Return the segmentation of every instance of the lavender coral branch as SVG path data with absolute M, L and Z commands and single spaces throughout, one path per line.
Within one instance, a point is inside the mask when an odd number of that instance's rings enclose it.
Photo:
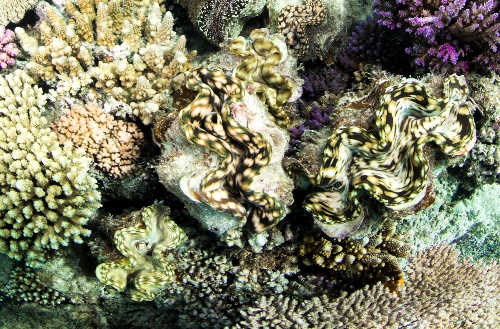
M 19 51 L 16 45 L 13 41 L 15 36 L 14 32 L 10 30 L 5 28 L 6 27 L 0 24 L 0 68 L 5 69 L 9 66 L 15 65 L 15 58 L 19 55 Z
M 457 0 L 459 1 L 439 0 L 400 0 L 386 1 L 376 0 L 374 11 L 380 25 L 393 29 L 401 29 L 414 36 L 415 40 L 414 46 L 406 48 L 406 52 L 413 57 L 416 65 L 430 68 L 447 72 L 453 71 L 462 73 L 471 68 L 480 71 L 485 71 L 489 70 L 500 71 L 500 55 L 497 48 L 500 43 L 500 31 L 499 2 L 493 0 L 481 1 Z

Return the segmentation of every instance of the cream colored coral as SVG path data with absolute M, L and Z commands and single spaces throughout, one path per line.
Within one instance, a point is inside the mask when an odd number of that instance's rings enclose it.
M 61 141 L 70 140 L 78 146 L 83 148 L 88 155 L 94 158 L 95 164 L 98 168 L 112 176 L 118 178 L 124 177 L 135 167 L 135 163 L 140 155 L 140 148 L 145 140 L 143 134 L 134 123 L 114 119 L 112 115 L 104 113 L 102 109 L 95 103 L 90 103 L 85 106 L 77 105 L 72 106 L 70 113 L 66 116 L 63 116 L 53 127 L 59 135 Z
M 47 97 L 32 78 L 25 71 L 17 70 L 12 73 L 0 78 L 0 251 L 15 259 L 24 259 L 28 265 L 37 266 L 42 262 L 47 251 L 65 246 L 71 241 L 82 243 L 82 236 L 88 236 L 91 231 L 83 227 L 100 206 L 100 197 L 95 180 L 88 174 L 90 161 L 81 150 L 77 149 L 70 143 L 59 144 L 57 136 L 47 127 L 47 120 L 41 116 Z
M 34 8 L 38 2 L 38 0 L 23 0 L 19 1 L 7 0 L 3 0 L 0 9 L 0 25 L 6 25 L 11 22 L 14 23 L 18 23 L 24 16 L 27 11 Z

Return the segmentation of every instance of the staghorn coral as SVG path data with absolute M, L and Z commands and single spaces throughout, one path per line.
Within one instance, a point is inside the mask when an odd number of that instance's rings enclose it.
M 308 56 L 310 46 L 306 31 L 307 26 L 320 24 L 324 19 L 326 15 L 326 9 L 321 0 L 316 1 L 312 0 L 306 0 L 304 5 L 288 5 L 282 10 L 278 16 L 278 32 L 285 35 L 287 45 L 291 48 L 296 56 L 300 58 Z
M 151 205 L 131 214 L 126 220 L 132 222 L 132 226 L 120 229 L 115 232 L 114 239 L 116 247 L 125 258 L 120 260 L 100 264 L 96 269 L 97 278 L 103 283 L 112 287 L 119 291 L 125 290 L 129 281 L 133 282 L 134 287 L 130 289 L 131 298 L 136 301 L 151 300 L 155 298 L 156 294 L 175 278 L 175 266 L 167 259 L 168 251 L 178 247 L 187 238 L 183 230 L 176 225 L 169 217 L 169 208 L 161 205 Z
M 482 71 L 500 71 L 500 54 L 498 50 L 500 43 L 500 26 L 499 5 L 498 1 L 490 0 L 471 1 L 467 0 L 453 1 L 437 0 L 415 1 L 382 1 L 376 0 L 374 4 L 374 10 L 380 24 L 391 29 L 401 29 L 415 36 L 413 46 L 406 48 L 406 52 L 412 56 L 416 65 L 431 68 L 442 71 L 464 73 L 470 68 Z
M 47 97 L 37 85 L 35 80 L 24 71 L 17 70 L 12 73 L 0 78 L 0 239 L 0 251 L 17 260 L 24 258 L 29 266 L 40 266 L 47 252 L 67 246 L 70 241 L 82 243 L 82 236 L 88 236 L 91 231 L 83 227 L 100 206 L 100 197 L 95 179 L 89 175 L 90 158 L 85 157 L 82 150 L 76 148 L 70 143 L 59 144 L 56 134 L 46 127 L 48 121 L 41 116 Z
M 16 33 L 23 49 L 31 56 L 31 61 L 26 65 L 29 71 L 54 87 L 58 96 L 75 95 L 96 101 L 101 100 L 109 106 L 131 115 L 137 116 L 146 124 L 151 123 L 158 112 L 167 107 L 168 92 L 172 90 L 172 77 L 192 67 L 189 63 L 196 53 L 187 54 L 185 36 L 178 37 L 173 30 L 173 17 L 169 11 L 163 14 L 158 3 L 140 2 L 112 0 L 108 3 L 83 0 L 77 3 L 67 0 L 61 11 L 45 2 L 41 2 L 37 7 L 37 12 L 41 19 L 33 33 L 29 33 L 20 27 L 16 28 Z
M 22 268 L 18 267 L 12 271 L 10 278 L 5 289 L 7 296 L 18 301 L 21 301 L 33 303 L 37 303 L 43 305 L 50 305 L 54 306 L 60 304 L 65 301 L 65 297 L 58 291 L 45 286 L 44 282 L 40 279 L 36 272 L 29 268 Z
M 5 69 L 9 66 L 15 65 L 15 58 L 19 55 L 19 51 L 15 43 L 12 42 L 15 36 L 14 32 L 10 30 L 5 28 L 6 27 L 0 24 L 0 68 Z
M 5 0 L 1 2 L 0 9 L 0 25 L 6 25 L 10 23 L 16 23 L 20 22 L 23 17 L 25 16 L 26 12 L 34 8 L 40 0 L 27 0 L 19 1 L 9 0 Z
M 304 202 L 304 208 L 313 214 L 316 222 L 326 234 L 332 237 L 346 236 L 359 226 L 363 218 L 363 213 L 359 205 L 358 190 L 365 189 L 376 199 L 391 209 L 398 210 L 408 208 L 420 202 L 425 195 L 428 183 L 428 164 L 421 150 L 426 143 L 433 141 L 448 155 L 457 156 L 466 154 L 474 145 L 476 139 L 475 126 L 472 116 L 465 102 L 468 92 L 468 88 L 463 77 L 452 75 L 444 83 L 444 99 L 437 99 L 428 95 L 423 85 L 416 80 L 410 79 L 387 89 L 381 98 L 380 105 L 376 112 L 377 137 L 360 127 L 339 127 L 328 140 L 324 153 L 323 164 L 314 180 L 315 184 L 327 190 L 310 194 Z
M 397 294 L 391 292 L 381 283 L 374 286 L 369 286 L 350 294 L 344 292 L 342 296 L 334 299 L 324 296 L 300 301 L 295 298 L 280 295 L 260 298 L 254 305 L 242 310 L 243 321 L 235 328 L 319 328 L 324 329 L 375 328 L 492 328 L 500 326 L 500 318 L 496 309 L 499 302 L 500 276 L 500 266 L 495 263 L 491 265 L 472 264 L 468 261 L 459 261 L 458 257 L 459 253 L 453 246 L 442 246 L 433 247 L 411 258 L 406 287 Z
M 187 78 L 186 84 L 188 88 L 198 91 L 197 97 L 191 104 L 180 111 L 179 116 L 179 121 L 187 139 L 193 143 L 206 147 L 215 152 L 223 158 L 219 168 L 208 173 L 203 179 L 200 186 L 200 199 L 218 211 L 225 211 L 236 217 L 244 224 L 249 217 L 256 232 L 261 232 L 273 226 L 283 218 L 285 214 L 284 206 L 276 199 L 266 193 L 254 191 L 250 187 L 255 176 L 270 162 L 272 149 L 268 141 L 260 134 L 252 131 L 237 123 L 232 114 L 238 101 L 242 100 L 244 92 L 239 81 L 234 78 L 226 76 L 221 72 L 203 68 L 191 71 Z
M 302 258 L 302 262 L 307 265 L 316 265 L 337 271 L 349 271 L 351 276 L 363 278 L 363 283 L 378 281 L 385 282 L 397 282 L 402 279 L 403 273 L 396 258 L 409 257 L 410 245 L 404 242 L 410 233 L 395 234 L 396 230 L 396 222 L 387 219 L 383 221 L 380 229 L 375 236 L 358 239 L 354 239 L 349 237 L 341 239 L 325 237 L 320 234 L 306 236 L 299 248 L 299 254 Z
M 95 165 L 100 169 L 111 176 L 117 178 L 122 178 L 130 173 L 135 167 L 135 163 L 140 155 L 140 148 L 144 143 L 144 136 L 136 124 L 119 120 L 115 120 L 112 115 L 104 113 L 102 109 L 95 103 L 88 103 L 85 107 L 81 105 L 73 105 L 69 114 L 63 117 L 56 123 L 51 126 L 58 135 L 61 141 L 67 140 L 71 140 L 76 146 L 84 148 L 87 155 L 94 158 Z
M 230 51 L 234 54 L 244 57 L 244 61 L 235 69 L 235 77 L 246 83 L 247 89 L 250 87 L 258 96 L 259 94 L 269 107 L 271 113 L 278 125 L 286 127 L 289 123 L 289 118 L 283 108 L 285 104 L 291 97 L 295 87 L 292 80 L 274 71 L 274 67 L 285 58 L 287 54 L 281 48 L 276 39 L 269 41 L 264 38 L 267 37 L 267 31 L 262 29 L 257 29 L 252 31 L 249 37 L 249 43 L 245 38 L 241 37 L 235 38 L 230 44 Z

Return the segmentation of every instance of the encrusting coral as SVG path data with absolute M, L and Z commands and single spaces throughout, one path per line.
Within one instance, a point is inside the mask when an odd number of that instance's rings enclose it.
M 409 232 L 399 234 L 395 234 L 396 228 L 396 222 L 386 219 L 381 225 L 379 232 L 374 237 L 366 237 L 361 239 L 345 238 L 331 238 L 316 234 L 316 235 L 307 235 L 299 246 L 299 254 L 304 264 L 309 265 L 316 265 L 337 271 L 350 271 L 353 277 L 361 276 L 365 283 L 377 281 L 392 283 L 402 283 L 403 273 L 396 258 L 408 257 L 411 248 L 410 245 L 404 242 L 408 236 Z
M 175 267 L 168 259 L 168 251 L 177 247 L 187 239 L 186 234 L 169 217 L 169 208 L 158 204 L 142 208 L 123 220 L 131 221 L 131 226 L 117 230 L 114 236 L 116 247 L 124 257 L 120 260 L 103 263 L 96 268 L 96 275 L 101 282 L 114 288 L 119 291 L 126 290 L 129 281 L 133 281 L 133 286 L 130 290 L 131 298 L 136 301 L 151 300 L 155 298 L 156 294 L 175 278 Z
M 163 14 L 158 3 L 141 2 L 135 3 L 130 0 L 124 2 L 113 0 L 108 3 L 100 2 L 96 4 L 90 0 L 82 0 L 77 4 L 67 0 L 61 11 L 45 2 L 41 2 L 37 7 L 37 12 L 41 19 L 33 36 L 20 27 L 15 29 L 18 38 L 23 50 L 31 56 L 31 60 L 26 66 L 30 72 L 51 84 L 60 97 L 70 94 L 84 96 L 95 101 L 102 97 L 105 102 L 130 114 L 138 117 L 146 124 L 151 123 L 158 111 L 167 107 L 168 91 L 172 89 L 172 78 L 179 73 L 191 68 L 189 62 L 197 52 L 187 54 L 185 36 L 178 37 L 173 30 L 173 15 L 169 12 Z
M 357 195 L 359 189 L 365 189 L 376 199 L 391 209 L 398 210 L 408 208 L 420 202 L 425 195 L 429 182 L 427 161 L 423 153 L 423 146 L 431 141 L 437 144 L 444 153 L 453 156 L 463 155 L 470 151 L 476 140 L 475 123 L 466 102 L 468 88 L 464 78 L 452 75 L 444 83 L 444 99 L 437 99 L 427 94 L 424 86 L 417 80 L 409 79 L 387 89 L 381 99 L 380 105 L 376 111 L 376 126 L 378 130 L 378 138 L 361 127 L 339 127 L 328 140 L 324 153 L 323 164 L 313 183 L 327 190 L 308 195 L 304 203 L 304 208 L 313 214 L 316 222 L 326 234 L 332 237 L 347 236 L 360 225 L 363 215 Z
M 289 118 L 283 107 L 292 95 L 294 88 L 296 88 L 291 80 L 280 74 L 274 71 L 274 67 L 287 56 L 284 47 L 279 48 L 278 39 L 266 40 L 268 33 L 262 29 L 256 29 L 251 32 L 249 38 L 250 43 L 243 37 L 238 37 L 232 40 L 230 44 L 230 51 L 234 54 L 244 57 L 243 62 L 235 69 L 235 77 L 245 83 L 247 88 L 251 87 L 258 96 L 259 94 L 269 107 L 269 110 L 278 125 L 286 127 L 289 123 Z
M 44 259 L 47 252 L 67 245 L 71 241 L 82 243 L 82 236 L 88 236 L 91 231 L 83 227 L 100 206 L 100 195 L 97 189 L 96 180 L 89 175 L 90 158 L 85 157 L 83 150 L 77 149 L 69 142 L 60 145 L 56 134 L 47 127 L 47 120 L 41 115 L 48 96 L 25 71 L 17 70 L 12 73 L 0 78 L 0 251 L 17 260 L 24 258 L 29 266 L 39 266 Z
M 104 113 L 102 109 L 95 103 L 89 103 L 84 106 L 80 105 L 73 105 L 69 114 L 64 116 L 52 126 L 58 135 L 61 141 L 70 140 L 78 147 L 83 147 L 88 156 L 94 158 L 95 165 L 100 169 L 111 176 L 117 178 L 122 178 L 130 173 L 135 167 L 135 163 L 140 155 L 140 148 L 144 143 L 144 138 L 143 134 L 135 123 L 119 120 L 115 120 L 112 115 Z
M 326 9 L 321 0 L 306 0 L 304 5 L 288 5 L 282 10 L 278 16 L 278 32 L 282 33 L 285 36 L 287 45 L 291 48 L 298 58 L 307 56 L 310 48 L 309 40 L 306 34 L 306 30 L 307 26 L 320 24 L 324 19 L 326 15 Z
M 238 80 L 219 71 L 200 68 L 189 73 L 186 82 L 187 87 L 198 92 L 196 99 L 179 113 L 179 121 L 187 139 L 193 143 L 206 147 L 215 152 L 223 158 L 220 167 L 208 173 L 201 182 L 200 191 L 200 199 L 218 211 L 227 211 L 244 223 L 249 217 L 256 232 L 261 232 L 274 225 L 284 217 L 285 213 L 284 206 L 277 200 L 266 193 L 255 191 L 250 188 L 254 178 L 270 162 L 272 150 L 268 141 L 259 133 L 251 131 L 236 121 L 231 114 L 237 103 L 243 99 L 244 90 Z

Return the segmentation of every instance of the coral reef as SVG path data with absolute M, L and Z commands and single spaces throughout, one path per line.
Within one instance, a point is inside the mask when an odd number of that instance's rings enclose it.
M 197 52 L 188 54 L 185 47 L 186 40 L 184 36 L 178 37 L 173 30 L 173 18 L 170 12 L 162 13 L 158 3 L 126 1 L 122 6 L 121 1 L 102 2 L 94 5 L 93 1 L 85 0 L 76 4 L 68 0 L 60 10 L 42 1 L 37 7 L 37 12 L 41 19 L 33 36 L 20 27 L 15 29 L 18 38 L 23 50 L 31 56 L 31 60 L 26 66 L 30 72 L 55 87 L 55 91 L 58 98 L 75 94 L 90 101 L 103 101 L 111 110 L 120 111 L 121 115 L 133 115 L 138 117 L 146 124 L 151 123 L 159 112 L 167 108 L 168 92 L 172 90 L 172 82 L 175 75 L 190 68 L 190 61 Z M 70 19 L 63 19 L 69 15 Z
M 327 93 L 332 94 L 338 94 L 347 89 L 349 79 L 348 75 L 335 65 L 334 64 L 329 66 L 321 68 L 320 70 L 309 71 L 303 76 L 304 82 L 302 87 L 303 89 L 303 99 L 308 100 L 316 100 Z
M 6 286 L 6 292 L 8 297 L 19 301 L 34 303 L 37 303 L 43 305 L 58 305 L 65 301 L 65 297 L 61 295 L 59 291 L 46 287 L 35 272 L 29 268 L 19 268 L 14 269 Z
M 332 237 L 346 236 L 360 225 L 363 218 L 363 213 L 357 198 L 358 189 L 364 188 L 374 197 L 388 207 L 395 210 L 405 209 L 419 203 L 425 195 L 429 180 L 427 171 L 428 165 L 422 151 L 423 146 L 428 142 L 433 141 L 447 154 L 454 156 L 467 154 L 474 145 L 476 139 L 474 122 L 469 109 L 465 103 L 469 91 L 464 79 L 452 74 L 444 83 L 444 99 L 437 99 L 427 94 L 423 85 L 416 80 L 410 79 L 387 89 L 376 112 L 376 124 L 379 136 L 378 138 L 362 128 L 356 127 L 341 127 L 329 138 L 324 154 L 323 164 L 313 183 L 329 190 L 309 194 L 304 203 L 304 208 L 313 214 L 316 222 L 326 234 Z
M 67 245 L 71 241 L 82 243 L 82 236 L 88 236 L 91 232 L 83 227 L 100 206 L 100 197 L 95 180 L 89 174 L 90 159 L 85 157 L 82 150 L 75 148 L 70 142 L 59 145 L 57 135 L 46 127 L 47 120 L 41 115 L 48 96 L 37 86 L 35 81 L 24 71 L 17 70 L 10 74 L 0 77 L 0 156 L 1 160 L 0 167 L 0 252 L 19 260 L 24 258 L 29 266 L 40 266 L 47 252 Z
M 120 260 L 100 264 L 96 269 L 97 279 L 121 292 L 126 289 L 129 281 L 133 282 L 134 288 L 129 289 L 132 300 L 138 301 L 155 299 L 156 294 L 175 278 L 175 266 L 169 261 L 167 252 L 177 247 L 187 239 L 183 230 L 176 225 L 169 217 L 169 209 L 161 205 L 152 205 L 133 213 L 125 220 L 131 222 L 132 226 L 117 230 L 114 236 L 116 247 L 125 258 Z
M 470 68 L 483 71 L 498 71 L 500 67 L 498 46 L 500 45 L 500 17 L 498 11 L 500 5 L 496 0 L 476 1 L 467 0 L 455 1 L 430 0 L 424 1 L 384 1 L 376 0 L 374 4 L 374 10 L 380 24 L 391 29 L 401 29 L 414 36 L 413 45 L 405 49 L 414 59 L 416 65 L 443 71 L 461 73 L 465 72 Z
M 0 25 L 6 26 L 9 23 L 16 23 L 20 22 L 27 12 L 35 7 L 40 0 L 25 0 L 19 1 L 5 0 L 1 2 L 0 11 Z
M 397 282 L 403 278 L 403 273 L 396 258 L 409 257 L 411 246 L 405 242 L 410 232 L 395 235 L 396 229 L 396 222 L 386 219 L 381 225 L 380 231 L 374 236 L 361 239 L 346 238 L 342 239 L 325 237 L 318 234 L 306 236 L 303 241 L 299 246 L 299 254 L 304 264 L 309 265 L 316 265 L 337 271 L 347 271 L 352 272 L 351 276 L 359 276 L 365 283 L 381 281 L 382 282 Z
M 325 296 L 300 301 L 294 298 L 281 295 L 260 298 L 255 304 L 242 311 L 243 321 L 235 327 L 240 328 L 312 328 L 401 328 L 405 327 L 422 328 L 438 327 L 443 328 L 454 328 L 458 326 L 470 328 L 490 328 L 500 325 L 500 318 L 496 311 L 496 306 L 499 301 L 498 292 L 500 288 L 500 267 L 496 264 L 488 265 L 471 263 L 458 259 L 459 253 L 453 246 L 435 246 L 413 257 L 410 261 L 411 271 L 409 272 L 405 288 L 397 294 L 392 292 L 381 284 L 366 287 L 351 294 L 345 293 L 340 298 L 332 299 Z
M 248 42 L 242 37 L 235 38 L 230 44 L 230 51 L 234 54 L 244 57 L 244 61 L 235 69 L 235 77 L 244 82 L 247 90 L 251 89 L 264 100 L 277 124 L 284 127 L 288 127 L 289 119 L 287 114 L 282 107 L 288 102 L 297 86 L 295 86 L 292 80 L 278 73 L 274 70 L 274 66 L 285 59 L 287 54 L 276 39 L 268 40 L 264 39 L 268 36 L 267 30 L 257 29 L 251 32 Z
M 289 5 L 284 8 L 283 9 L 278 16 L 278 32 L 283 34 L 285 36 L 287 44 L 298 58 L 308 55 L 310 45 L 306 32 L 306 27 L 320 24 L 326 16 L 326 9 L 322 1 L 305 0 L 304 5 Z
M 119 120 L 115 120 L 112 115 L 104 113 L 102 109 L 95 103 L 89 103 L 84 106 L 80 105 L 73 105 L 70 112 L 52 126 L 58 135 L 61 141 L 70 140 L 78 147 L 82 147 L 88 156 L 93 158 L 95 164 L 99 169 L 113 177 L 118 178 L 122 178 L 135 169 L 135 163 L 140 155 L 140 148 L 144 142 L 144 136 L 136 124 Z
M 15 65 L 15 58 L 19 55 L 19 51 L 16 44 L 13 43 L 15 34 L 12 30 L 6 29 L 4 25 L 0 25 L 0 68 L 5 69 L 9 66 Z

